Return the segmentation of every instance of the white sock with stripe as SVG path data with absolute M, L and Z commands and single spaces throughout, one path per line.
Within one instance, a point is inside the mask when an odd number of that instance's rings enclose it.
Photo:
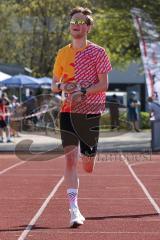
M 78 208 L 77 197 L 78 199 L 78 189 L 74 189 L 70 188 L 71 189 L 67 189 L 67 193 L 69 201 L 70 207 L 71 209 L 76 208 Z

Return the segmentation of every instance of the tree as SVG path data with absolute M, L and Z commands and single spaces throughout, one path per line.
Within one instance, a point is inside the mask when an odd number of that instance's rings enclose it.
M 94 40 L 107 48 L 111 56 L 112 64 L 117 67 L 123 68 L 133 61 L 141 61 L 141 58 L 139 46 L 139 40 L 137 36 L 136 31 L 133 25 L 133 22 L 131 14 L 131 9 L 134 7 L 140 8 L 150 15 L 157 27 L 158 32 L 160 28 L 160 18 L 159 13 L 160 1 L 158 0 L 153 1 L 139 0 L 128 0 L 124 1 L 114 0 L 99 0 L 97 3 L 95 0 L 91 0 L 92 4 L 96 7 L 94 9 L 96 17 L 96 28 L 93 33 L 92 38 Z
M 6 13 L 4 15 L 5 18 L 0 22 L 8 22 L 3 29 L 2 35 L 5 36 L 2 45 L 4 48 L 5 54 L 1 55 L 1 59 L 7 63 L 12 63 L 12 58 L 9 56 L 13 56 L 13 61 L 28 67 L 31 68 L 36 76 L 41 75 L 51 75 L 51 71 L 53 66 L 54 59 L 56 55 L 58 49 L 64 45 L 69 41 L 69 36 L 68 32 L 69 20 L 67 15 L 71 8 L 75 6 L 76 0 L 69 0 L 66 2 L 59 2 L 55 0 L 39 0 L 17 1 L 12 1 L 12 7 L 8 10 L 8 17 Z M 3 11 L 4 13 L 8 6 L 11 1 L 10 1 L 3 3 Z M 9 33 L 8 39 L 12 40 L 10 44 L 6 41 L 7 37 L 6 33 Z M 86 5 L 86 1 L 83 0 L 79 2 Z M 12 11 L 12 15 L 9 15 L 11 13 Z
M 17 6 L 13 5 L 10 4 L 14 2 L 12 1 L 8 2 L 2 1 L 0 3 L 0 30 L 1 28 L 0 35 L 0 40 L 1 38 L 0 45 L 0 58 L 1 62 L 11 62 L 9 63 L 15 62 L 15 51 L 10 51 L 10 49 L 12 49 L 14 45 L 13 43 L 14 41 L 14 37 L 15 37 L 12 31 L 11 31 L 13 24 L 12 25 L 12 20 L 14 17 L 13 11 L 14 12 L 16 7 Z
M 67 16 L 72 7 L 74 7 L 78 4 L 76 0 L 59 1 L 53 0 L 1 0 L 0 5 L 0 23 L 1 31 L 0 35 L 1 39 L 0 44 L 0 56 L 1 62 L 8 63 L 16 63 L 21 64 L 32 69 L 34 75 L 38 76 L 47 75 L 52 75 L 52 68 L 57 51 L 60 48 L 69 42 L 69 36 L 68 32 L 69 20 Z M 110 55 L 113 66 L 124 68 L 126 66 L 131 62 L 140 60 L 139 42 L 134 27 L 130 11 L 132 7 L 138 7 L 143 9 L 150 14 L 156 24 L 158 29 L 160 28 L 159 13 L 160 0 L 151 1 L 141 0 L 128 0 L 124 1 L 114 0 L 101 0 L 97 1 L 93 0 L 79 0 L 78 5 L 91 8 L 93 11 L 95 18 L 95 26 L 89 37 L 91 41 L 93 41 L 105 47 Z
M 105 47 L 109 53 L 111 57 L 112 63 L 115 66 L 123 68 L 124 67 L 130 63 L 135 60 L 136 61 L 140 58 L 140 54 L 138 41 L 133 24 L 132 19 L 128 18 L 128 14 L 129 13 L 124 10 L 120 10 L 110 9 L 109 11 L 103 10 L 100 9 L 95 15 L 96 22 L 95 24 L 95 28 L 91 37 L 92 40 Z

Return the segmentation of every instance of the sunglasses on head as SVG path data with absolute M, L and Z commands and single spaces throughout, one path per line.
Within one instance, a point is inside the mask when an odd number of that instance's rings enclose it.
M 82 25 L 86 24 L 86 21 L 82 19 L 71 19 L 70 24 L 77 25 Z

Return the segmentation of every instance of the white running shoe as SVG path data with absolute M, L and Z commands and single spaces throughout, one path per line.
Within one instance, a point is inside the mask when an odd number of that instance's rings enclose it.
M 72 228 L 76 228 L 81 225 L 82 225 L 85 220 L 85 219 L 80 212 L 78 208 L 74 208 L 69 210 L 71 215 L 70 223 L 70 227 Z
M 79 213 L 80 217 L 83 222 L 85 221 L 85 217 L 80 213 L 80 210 Z

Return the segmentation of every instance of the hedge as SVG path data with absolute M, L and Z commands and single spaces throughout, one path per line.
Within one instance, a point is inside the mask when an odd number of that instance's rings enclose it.
M 140 128 L 143 129 L 150 129 L 150 122 L 149 113 L 147 112 L 140 112 Z M 131 129 L 131 125 L 129 121 L 128 120 L 127 116 L 127 112 L 120 112 L 120 118 L 119 116 L 120 124 L 120 129 Z M 106 112 L 102 115 L 100 125 L 101 125 L 101 129 L 110 129 L 110 114 L 107 112 Z

